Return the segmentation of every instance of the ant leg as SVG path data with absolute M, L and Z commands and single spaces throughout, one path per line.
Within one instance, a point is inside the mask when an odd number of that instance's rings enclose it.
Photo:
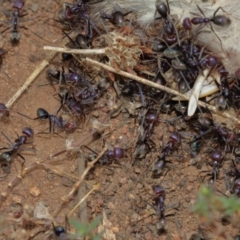
M 209 23 L 210 25 L 210 27 L 212 31 L 219 41 L 221 45 L 221 50 L 224 51 L 221 39 L 219 37 L 214 30 L 211 23 Z
M 169 18 L 169 19 L 172 24 L 177 37 L 178 45 L 181 46 L 181 41 L 180 41 L 178 32 L 172 20 Z
M 22 165 L 23 168 L 25 161 L 25 159 L 21 154 L 17 153 L 18 156 L 23 160 L 21 165 Z
M 170 1 L 166 0 L 168 10 L 167 14 L 168 12 L 168 16 L 170 13 L 170 9 L 169 2 Z
M 1 131 L 1 134 L 12 144 L 13 144 L 9 138 L 4 134 L 5 133 Z
M 217 8 L 213 15 L 213 19 L 214 18 L 218 11 L 221 10 L 225 13 L 227 13 L 221 6 Z
M 63 30 L 62 29 L 63 34 L 70 40 L 73 45 L 77 48 L 77 46 L 75 42 L 69 35 L 70 34 L 68 34 Z
M 87 24 L 88 22 L 87 27 L 88 27 L 86 36 L 87 36 L 88 39 L 92 39 L 93 35 L 92 29 L 91 26 L 90 21 L 91 20 L 87 19 Z
M 1 34 L 2 34 L 9 29 L 11 28 L 9 27 L 8 27 L 2 31 Z
M 201 8 L 197 5 L 197 7 L 201 14 L 206 18 L 205 14 L 204 13 Z
M 100 12 L 100 17 L 104 19 L 111 19 L 111 15 L 108 14 L 102 10 Z

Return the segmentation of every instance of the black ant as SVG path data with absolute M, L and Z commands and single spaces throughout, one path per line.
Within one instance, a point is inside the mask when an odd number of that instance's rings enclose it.
M 189 19 L 185 19 L 184 22 L 184 26 L 186 29 L 190 29 L 191 28 L 191 24 L 196 25 L 200 25 L 200 29 L 203 24 L 209 23 L 212 31 L 216 36 L 219 40 L 222 45 L 221 39 L 217 36 L 217 35 L 213 29 L 211 22 L 218 26 L 224 27 L 228 27 L 231 23 L 231 20 L 227 17 L 223 15 L 220 15 L 216 16 L 217 12 L 221 9 L 224 13 L 225 12 L 223 8 L 221 7 L 217 8 L 215 12 L 214 13 L 212 18 L 207 18 L 201 8 L 197 5 L 198 10 L 199 10 L 204 17 L 196 17 L 192 18 L 189 22 Z
M 69 112 L 74 113 L 79 117 L 84 116 L 84 109 L 81 103 L 77 101 L 76 100 L 75 98 L 71 97 L 67 88 L 60 88 L 60 93 L 58 94 L 61 99 L 61 105 L 57 112 L 59 112 L 61 108 L 66 107 Z
M 62 20 L 64 24 L 67 20 L 67 24 L 71 26 L 69 27 L 72 29 L 76 28 L 78 29 L 79 28 L 79 24 L 85 24 L 86 21 L 88 21 L 95 30 L 100 34 L 99 30 L 96 27 L 89 17 L 89 4 L 86 3 L 86 1 L 78 0 L 76 4 L 72 3 L 66 3 L 66 8 L 64 9 L 62 15 L 60 12 L 60 20 Z M 94 4 L 103 1 L 101 0 L 98 1 L 90 4 Z
M 28 14 L 21 14 L 20 12 L 22 9 L 24 5 L 24 0 L 15 0 L 12 6 L 14 8 L 13 13 L 12 27 L 12 31 L 11 34 L 10 39 L 13 45 L 19 43 L 20 37 L 20 33 L 18 32 L 19 24 L 19 18 L 24 16 Z M 7 27 L 2 33 L 3 33 L 11 27 Z M 21 28 L 28 29 L 24 27 L 22 25 Z
M 118 160 L 124 157 L 125 156 L 125 152 L 124 149 L 123 149 L 119 147 L 115 147 L 111 150 L 106 150 L 106 151 L 103 155 L 99 160 L 99 162 L 102 166 L 104 164 L 108 164 L 110 163 L 114 160 Z M 87 146 L 85 144 L 84 147 L 85 147 L 92 152 L 97 156 L 97 153 L 93 150 Z M 95 156 L 94 157 L 95 159 Z
M 92 28 L 89 19 L 87 19 L 87 33 L 85 35 L 81 34 L 79 34 L 75 37 L 75 41 L 71 38 L 70 38 L 68 34 L 63 31 L 64 35 L 69 39 L 75 48 L 84 49 L 90 48 L 91 46 L 91 40 L 93 36 Z
M 167 157 L 170 153 L 174 148 L 174 147 L 178 146 L 181 140 L 181 136 L 176 132 L 175 132 L 171 134 L 169 138 L 170 139 L 167 144 L 167 145 L 162 151 L 159 157 L 158 158 L 155 162 L 152 169 L 153 175 L 155 177 L 162 173 L 164 167 L 167 162 L 171 162 L 167 160 L 166 159 L 166 155 Z
M 62 84 L 68 84 L 77 85 L 79 86 L 84 85 L 85 86 L 87 81 L 84 79 L 82 75 L 69 68 L 69 72 L 67 73 L 65 73 L 64 67 L 62 67 L 62 71 L 58 70 L 54 68 L 50 68 L 47 74 L 52 84 L 54 81 L 55 78 L 60 86 Z
M 124 24 L 124 17 L 132 12 L 133 11 L 130 11 L 124 14 L 122 13 L 121 8 L 118 4 L 115 4 L 115 11 L 110 15 L 106 13 L 103 11 L 101 11 L 101 18 L 109 19 L 110 22 L 114 25 L 118 27 L 122 27 Z
M 12 145 L 10 149 L 10 150 L 7 151 L 0 154 L 0 163 L 3 170 L 7 175 L 10 171 L 10 168 L 11 164 L 13 161 L 13 157 L 14 155 L 18 155 L 23 161 L 22 166 L 24 165 L 25 159 L 18 151 L 21 146 L 27 143 L 27 139 L 29 138 L 33 138 L 34 134 L 33 130 L 31 128 L 27 127 L 22 130 L 23 135 L 20 136 L 16 139 L 14 144 L 12 144 L 12 143 L 2 131 L 2 133 L 5 137 Z M 0 150 L 7 149 L 9 148 L 3 147 L 5 148 L 0 148 Z
M 57 127 L 58 129 L 62 129 L 65 125 L 65 124 L 62 117 L 60 116 L 59 118 L 54 115 L 48 113 L 45 109 L 41 108 L 38 108 L 37 111 L 37 115 L 38 117 L 33 120 L 40 119 L 49 119 L 49 133 L 54 133 L 54 131 L 56 128 Z
M 178 41 L 178 45 L 181 46 L 181 43 L 179 39 L 178 33 L 176 27 L 175 27 L 173 22 L 169 17 L 170 13 L 170 9 L 168 0 L 166 0 L 166 4 L 162 2 L 156 4 L 156 10 L 159 14 L 164 20 L 165 25 L 164 30 L 166 34 L 164 39 L 165 39 L 166 42 L 171 45 L 177 41 Z

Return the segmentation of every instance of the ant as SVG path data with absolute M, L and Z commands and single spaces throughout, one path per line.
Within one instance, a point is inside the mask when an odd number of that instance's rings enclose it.
M 155 199 L 155 204 L 157 207 L 157 211 L 159 215 L 159 220 L 156 226 L 159 233 L 167 231 L 168 226 L 167 222 L 165 218 L 165 209 L 164 205 L 165 195 L 165 190 L 162 186 L 158 185 L 154 185 L 152 188 L 156 196 Z
M 58 70 L 54 68 L 50 68 L 48 71 L 47 75 L 51 82 L 55 81 L 53 80 L 55 79 L 59 81 L 57 82 L 61 85 L 62 84 L 66 84 L 66 83 L 74 85 L 80 85 L 84 83 L 85 84 L 86 82 L 84 78 L 78 73 L 69 68 L 69 72 L 67 73 L 65 73 L 64 67 L 62 67 L 62 71 Z
M 70 3 L 66 3 L 66 7 L 63 13 L 63 17 L 60 17 L 63 22 L 67 21 L 70 26 L 71 29 L 75 28 L 79 28 L 79 24 L 83 23 L 84 24 L 87 20 L 95 30 L 100 34 L 99 30 L 98 30 L 94 24 L 89 18 L 89 7 L 86 1 L 78 0 L 76 4 Z M 94 4 L 100 2 L 101 2 L 104 0 L 100 0 L 98 1 L 90 4 Z
M 81 103 L 76 101 L 75 98 L 71 97 L 67 88 L 60 88 L 60 93 L 58 94 L 61 99 L 61 105 L 57 112 L 59 112 L 61 108 L 66 107 L 69 111 L 74 113 L 80 117 L 80 116 L 84 115 L 84 109 Z
M 181 140 L 181 136 L 176 132 L 175 132 L 171 134 L 169 138 L 170 140 L 168 142 L 166 147 L 162 150 L 161 154 L 155 162 L 152 169 L 153 175 L 153 176 L 157 176 L 162 173 L 164 167 L 167 162 L 171 162 L 166 160 L 166 156 L 168 156 L 175 146 L 179 145 L 179 144 Z
M 173 22 L 169 17 L 170 13 L 170 9 L 168 0 L 166 0 L 166 4 L 162 2 L 156 4 L 156 10 L 159 14 L 164 20 L 165 25 L 164 30 L 166 34 L 164 39 L 165 39 L 166 42 L 171 45 L 177 41 L 178 41 L 178 45 L 181 46 L 181 42 L 180 42 L 177 30 L 173 23 Z
M 7 140 L 12 144 L 11 148 L 7 151 L 0 154 L 0 163 L 3 170 L 7 175 L 10 171 L 10 166 L 13 161 L 13 156 L 16 155 L 17 155 L 22 158 L 23 161 L 22 166 L 24 165 L 25 159 L 18 151 L 21 146 L 27 143 L 27 139 L 29 138 L 33 138 L 34 134 L 33 130 L 31 128 L 27 127 L 26 127 L 22 130 L 22 134 L 24 135 L 19 136 L 15 141 L 13 144 L 3 132 L 2 133 Z M 0 150 L 7 149 L 9 148 L 3 147 L 5 148 L 0 148 Z
M 54 132 L 55 128 L 56 127 L 60 129 L 62 129 L 65 125 L 65 124 L 62 117 L 61 116 L 58 118 L 54 115 L 48 113 L 45 109 L 41 108 L 38 108 L 37 111 L 37 115 L 38 117 L 33 120 L 40 119 L 49 119 L 49 132 L 52 133 Z
M 200 25 L 200 29 L 203 24 L 209 23 L 212 31 L 219 40 L 222 45 L 222 41 L 221 40 L 215 32 L 212 26 L 211 22 L 216 25 L 222 27 L 227 27 L 231 24 L 231 20 L 227 17 L 223 15 L 220 15 L 216 16 L 217 12 L 221 9 L 224 13 L 225 12 L 223 8 L 222 7 L 218 7 L 211 18 L 207 18 L 201 8 L 197 5 L 198 10 L 199 10 L 204 17 L 195 17 L 190 20 L 188 18 L 184 20 L 184 27 L 187 29 L 191 29 L 191 24 L 196 25 Z
M 75 37 L 75 41 L 71 38 L 70 38 L 68 34 L 63 31 L 64 35 L 69 39 L 74 46 L 75 48 L 84 49 L 88 49 L 91 45 L 91 40 L 93 36 L 92 28 L 90 22 L 90 20 L 88 19 L 86 19 L 87 23 L 87 31 L 86 35 L 80 34 L 79 34 Z
M 166 147 L 162 150 L 162 156 L 165 157 L 169 155 L 170 153 L 174 148 L 174 147 L 178 146 L 181 141 L 181 137 L 179 133 L 175 132 L 174 132 L 170 134 L 169 140 Z
M 212 162 L 208 164 L 211 166 L 212 166 L 212 173 L 210 173 L 211 177 L 211 181 L 212 180 L 215 182 L 217 178 L 217 176 L 219 172 L 219 168 L 221 167 L 223 159 L 222 151 L 220 150 L 214 150 L 211 154 L 210 159 L 211 157 Z M 209 175 L 208 173 L 207 175 Z
M 208 102 L 212 101 L 215 97 L 216 99 L 216 106 L 219 111 L 223 111 L 228 108 L 231 103 L 232 105 L 234 101 L 233 100 L 234 94 L 231 90 L 229 82 L 228 77 L 223 76 L 222 75 L 220 79 L 221 83 L 220 85 L 215 79 L 215 82 L 219 88 L 220 89 L 220 93 L 216 96 L 209 100 Z
M 122 10 L 120 6 L 116 3 L 114 9 L 116 10 L 114 11 L 113 11 L 111 15 L 108 14 L 103 11 L 101 11 L 101 18 L 109 19 L 110 22 L 114 25 L 118 27 L 122 27 L 124 24 L 124 17 L 132 12 L 132 11 L 127 12 L 127 13 L 124 14 L 120 11 Z
M 124 157 L 125 155 L 124 149 L 123 149 L 119 147 L 114 147 L 113 150 L 106 150 L 106 151 L 103 155 L 99 160 L 99 162 L 101 165 L 106 164 L 108 164 L 112 162 L 112 160 L 118 160 Z M 88 147 L 89 146 L 84 145 L 84 147 L 85 147 L 92 152 L 97 156 L 98 154 L 93 150 Z M 95 156 L 94 157 L 95 159 Z
M 20 12 L 24 6 L 24 0 L 15 0 L 12 6 L 14 9 L 12 15 L 13 15 L 12 24 L 12 31 L 10 37 L 10 41 L 11 39 L 12 44 L 18 44 L 20 39 L 20 33 L 18 32 L 19 24 L 19 18 L 27 15 L 27 13 L 25 14 L 21 14 Z M 4 31 L 0 32 L 3 33 L 11 27 L 7 27 Z M 22 25 L 21 28 L 28 29 L 24 27 Z

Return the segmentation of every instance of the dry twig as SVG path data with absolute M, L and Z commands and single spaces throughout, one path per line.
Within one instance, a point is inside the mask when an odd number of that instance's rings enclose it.
M 114 68 L 107 65 L 91 59 L 90 58 L 86 58 L 86 62 L 88 63 L 104 69 L 108 71 L 113 72 L 120 75 L 130 79 L 132 79 L 149 86 L 155 88 L 159 89 L 173 95 L 179 96 L 187 100 L 189 100 L 189 96 L 187 96 L 178 92 L 179 91 L 174 90 L 162 85 L 157 84 L 146 79 L 121 70 L 117 70 Z M 234 117 L 229 114 L 225 112 L 219 112 L 216 107 L 213 106 L 205 103 L 201 101 L 198 101 L 198 105 L 208 109 L 212 111 L 217 114 L 232 120 L 239 124 L 240 124 L 240 120 L 238 118 Z
M 93 168 L 94 164 L 101 158 L 106 151 L 107 150 L 107 146 L 104 147 L 104 148 L 98 156 L 98 157 L 88 164 L 85 170 L 79 179 L 73 186 L 71 191 L 65 196 L 61 198 L 63 202 L 61 203 L 59 207 L 58 206 L 54 213 L 54 217 L 56 217 L 61 210 L 73 197 L 75 193 L 79 188 L 80 185 L 84 180 L 90 169 Z

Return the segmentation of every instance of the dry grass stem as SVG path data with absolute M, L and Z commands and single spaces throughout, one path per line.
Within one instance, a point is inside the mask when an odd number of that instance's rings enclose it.
M 182 94 L 175 90 L 169 88 L 165 86 L 159 85 L 146 79 L 121 70 L 117 70 L 114 68 L 107 65 L 91 59 L 90 58 L 86 58 L 86 62 L 95 66 L 102 68 L 106 70 L 120 75 L 127 78 L 132 79 L 149 86 L 154 88 L 159 89 L 173 95 L 179 96 L 183 98 L 184 99 L 189 100 L 190 97 L 186 95 Z M 201 101 L 197 101 L 198 105 L 208 109 L 212 111 L 217 114 L 230 119 L 234 121 L 239 124 L 240 124 L 240 120 L 238 118 L 234 117 L 229 114 L 225 112 L 219 112 L 216 107 L 213 106 L 205 103 Z
M 96 190 L 99 189 L 100 185 L 100 183 L 96 184 L 95 184 L 89 192 L 79 201 L 76 205 L 67 215 L 69 218 L 71 214 L 80 206 L 82 202 L 84 202 L 91 193 Z
M 25 82 L 22 87 L 20 87 L 13 97 L 7 102 L 6 107 L 9 108 L 13 105 L 13 104 L 22 94 L 29 86 L 37 77 L 43 70 L 49 64 L 47 60 L 43 60 L 41 63 L 34 71 Z
M 61 198 L 63 202 L 64 203 L 61 203 L 59 207 L 57 207 L 54 213 L 54 216 L 55 218 L 64 206 L 65 205 L 73 198 L 75 193 L 79 188 L 80 185 L 84 180 L 86 176 L 90 170 L 90 169 L 94 167 L 94 165 L 103 155 L 106 151 L 107 150 L 107 146 L 105 146 L 98 156 L 96 156 L 98 157 L 91 162 L 89 163 L 88 164 L 85 170 L 79 179 L 73 186 L 70 192 L 65 196 Z
M 43 48 L 44 50 L 48 50 L 56 52 L 66 53 L 77 54 L 89 55 L 100 54 L 105 54 L 108 48 L 96 49 L 74 49 L 66 48 L 56 47 L 48 46 L 44 46 Z

